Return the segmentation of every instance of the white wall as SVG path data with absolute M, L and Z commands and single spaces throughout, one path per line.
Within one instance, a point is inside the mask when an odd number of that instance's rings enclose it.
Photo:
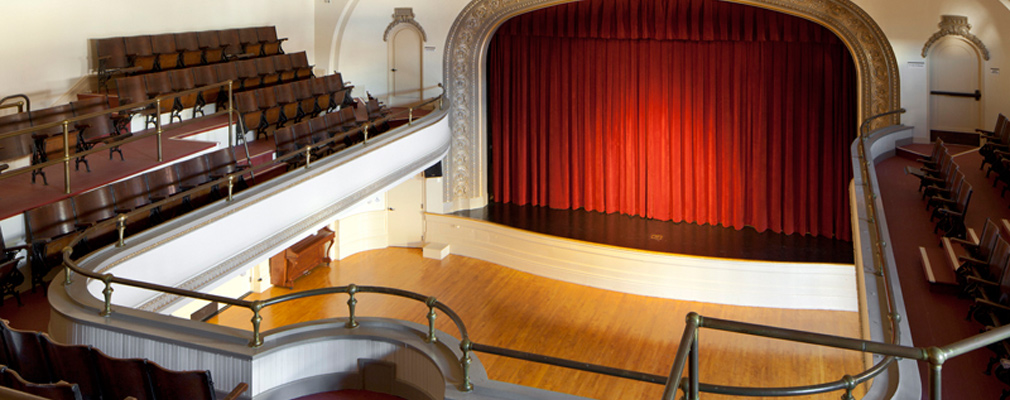
M 4 62 L 0 64 L 0 97 L 16 93 L 28 94 L 36 109 L 53 105 L 80 79 L 91 72 L 94 64 L 90 58 L 89 39 L 108 37 L 269 25 L 277 25 L 278 36 L 290 39 L 283 46 L 286 51 L 307 50 L 310 63 L 314 55 L 313 0 L 289 0 L 281 1 L 259 0 L 176 0 L 169 2 L 143 2 L 116 0 L 93 2 L 74 0 L 34 0 L 30 1 L 4 1 L 0 17 L 0 37 L 4 38 L 1 54 Z
M 970 32 L 980 38 L 990 51 L 991 57 L 989 61 L 983 61 L 983 82 L 984 109 L 983 128 L 992 129 L 999 112 L 1010 113 L 1010 96 L 1005 96 L 1010 90 L 1010 79 L 990 73 L 990 68 L 1000 68 L 1003 74 L 1010 73 L 1004 64 L 1007 59 L 1010 42 L 1003 39 L 1010 37 L 1010 11 L 1005 0 L 894 0 L 890 1 L 868 0 L 853 0 L 877 22 L 890 41 L 900 68 L 901 84 L 901 103 L 909 111 L 903 116 L 902 123 L 915 127 L 915 135 L 918 142 L 928 137 L 928 64 L 923 68 L 909 68 L 909 61 L 927 61 L 921 55 L 922 48 L 928 39 L 936 32 L 942 15 L 966 15 L 972 27 Z

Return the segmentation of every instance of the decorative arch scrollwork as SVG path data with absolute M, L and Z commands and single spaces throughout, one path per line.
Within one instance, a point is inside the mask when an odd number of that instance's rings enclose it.
M 389 35 L 397 25 L 406 23 L 417 29 L 421 36 L 423 42 L 427 42 L 427 36 L 425 31 L 421 25 L 414 19 L 414 14 L 411 8 L 395 8 L 392 16 L 393 20 L 386 28 L 383 35 L 383 41 L 388 42 Z
M 938 26 L 941 29 L 935 33 L 928 39 L 923 48 L 921 54 L 924 59 L 927 55 L 929 49 L 937 42 L 944 37 L 949 36 L 956 36 L 964 38 L 971 43 L 978 49 L 984 60 L 988 61 L 990 58 L 990 52 L 982 41 L 976 36 L 970 33 L 971 26 L 968 22 L 968 18 L 965 16 L 943 15 Z
M 484 144 L 486 127 L 482 125 L 486 106 L 484 63 L 488 45 L 496 29 L 512 16 L 576 0 L 472 0 L 457 17 L 450 30 L 445 47 L 443 80 L 446 84 L 446 96 L 451 106 L 449 121 L 452 132 L 452 148 L 443 169 L 447 183 L 445 187 L 445 199 L 464 206 L 470 199 L 481 198 L 486 191 L 483 174 Z M 870 116 L 895 109 L 900 106 L 898 69 L 895 57 L 889 42 L 880 28 L 866 12 L 849 0 L 724 0 L 786 13 L 810 20 L 830 29 L 847 45 L 856 63 L 856 69 L 859 80 L 859 122 Z M 870 127 L 879 127 L 897 123 L 898 116 L 875 120 Z

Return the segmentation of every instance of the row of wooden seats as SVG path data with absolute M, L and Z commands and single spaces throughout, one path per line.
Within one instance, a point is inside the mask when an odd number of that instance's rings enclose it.
M 242 170 L 239 166 L 231 148 L 225 148 L 83 193 L 26 211 L 25 219 L 32 260 L 32 288 L 41 283 L 50 270 L 62 264 L 62 250 L 79 233 L 101 222 L 116 218 L 118 214 L 127 213 L 166 199 L 175 199 L 140 216 L 131 217 L 127 220 L 126 235 L 133 234 L 227 196 L 227 185 L 216 186 L 183 196 L 178 196 L 184 192 Z M 77 256 L 113 243 L 118 240 L 118 233 L 114 224 L 87 235 L 74 249 Z M 234 187 L 236 192 L 248 186 L 241 176 Z
M 278 158 L 311 146 L 313 158 L 319 158 L 338 151 L 362 140 L 363 136 L 361 132 L 354 133 L 350 132 L 360 126 L 352 107 L 343 107 L 337 112 L 332 112 L 289 126 L 278 129 L 273 134 L 276 150 L 276 157 Z M 290 169 L 303 165 L 305 160 L 301 157 L 295 157 L 287 161 Z M 321 143 L 334 137 L 338 137 L 328 144 Z
M 290 122 L 298 122 L 307 117 L 312 118 L 321 113 L 335 110 L 341 107 L 353 105 L 353 100 L 350 95 L 353 86 L 347 86 L 340 73 L 263 88 L 256 90 L 237 93 L 235 97 L 235 108 L 241 115 L 241 132 L 255 131 L 257 137 L 262 134 L 266 138 L 269 127 L 279 128 Z
M 115 72 L 130 74 L 164 70 L 223 62 L 231 58 L 246 57 L 254 57 L 283 54 L 281 44 L 286 38 L 278 39 L 275 26 L 266 26 L 234 29 L 204 31 L 106 38 L 96 40 L 99 75 L 105 75 Z
M 50 399 L 89 400 L 134 398 L 138 400 L 212 400 L 217 398 L 210 372 L 205 370 L 173 371 L 145 359 L 127 359 L 111 357 L 100 350 L 88 345 L 67 345 L 58 343 L 44 333 L 12 329 L 4 320 L 2 324 L 2 348 L 0 354 L 0 383 L 10 388 Z M 235 399 L 246 390 L 247 384 L 240 384 L 223 399 Z
M 129 104 L 139 102 L 188 90 L 220 83 L 232 80 L 235 84 L 233 91 L 242 91 L 310 78 L 312 74 L 312 66 L 308 64 L 305 52 L 300 52 L 255 59 L 234 61 L 215 65 L 209 65 L 116 78 L 116 85 L 121 104 Z M 162 111 L 170 111 L 170 121 L 177 119 L 182 121 L 182 110 L 191 109 L 193 119 L 197 114 L 205 115 L 203 108 L 208 104 L 217 104 L 219 109 L 228 100 L 221 93 L 227 93 L 227 88 L 215 87 L 193 94 L 171 97 L 165 100 L 161 105 Z M 145 128 L 149 128 L 155 121 L 155 117 L 151 110 L 147 110 Z
M 1001 192 L 1002 198 L 1010 187 L 1010 122 L 1005 115 L 999 113 L 994 131 L 977 130 L 986 141 L 980 148 L 979 152 L 982 157 L 980 168 L 986 170 L 985 176 L 988 178 L 992 172 L 996 172 L 996 177 L 993 183 L 993 187 L 997 187 L 998 183 L 1003 182 L 1004 186 Z
M 330 112 L 293 125 L 276 129 L 273 134 L 277 158 L 309 148 L 314 159 L 320 158 L 361 142 L 365 139 L 365 132 L 355 129 L 363 125 L 364 121 L 359 121 L 352 107 L 342 107 L 336 112 Z M 383 120 L 388 114 L 385 108 L 377 100 L 369 96 L 366 107 L 368 117 L 367 121 L 372 123 L 369 137 L 376 136 L 389 130 L 390 126 L 387 120 Z M 301 157 L 293 157 L 287 161 L 289 170 L 305 164 L 305 159 Z M 334 139 L 328 143 L 323 143 L 332 138 Z
M 63 121 L 104 111 L 110 108 L 107 96 L 96 96 L 40 110 L 32 110 L 0 117 L 0 134 L 9 133 L 51 123 Z M 33 165 L 45 162 L 52 158 L 63 157 L 63 126 L 57 125 L 26 134 L 0 140 L 0 160 L 11 160 L 31 156 Z M 117 124 L 116 120 L 123 117 L 107 114 L 103 114 L 69 124 L 69 146 L 76 151 L 86 151 L 100 144 L 109 144 L 132 134 L 124 124 Z M 118 152 L 122 160 L 122 150 L 117 146 L 110 146 L 110 159 L 113 152 Z M 32 174 L 32 182 L 38 174 L 46 181 L 44 171 L 37 169 Z M 85 157 L 77 157 L 76 166 L 83 162 L 90 172 L 90 168 Z
M 988 218 L 980 237 L 972 231 L 968 240 L 944 237 L 943 246 L 949 266 L 955 269 L 961 296 L 971 299 L 972 304 L 969 309 L 967 319 L 974 319 L 983 325 L 983 330 L 995 328 L 1010 322 L 1010 241 L 1010 221 L 1003 219 L 998 223 Z M 995 366 L 1000 365 L 995 371 L 997 377 L 1005 383 L 1010 384 L 1010 342 L 1000 342 L 988 347 L 994 353 L 985 369 L 985 374 L 992 374 Z M 1005 390 L 1001 398 L 1007 398 L 1010 392 Z
M 8 295 L 14 296 L 17 301 L 19 308 L 22 304 L 17 288 L 24 282 L 24 274 L 17 268 L 23 258 L 19 255 L 21 251 L 28 251 L 28 245 L 20 245 L 7 247 L 4 240 L 2 230 L 0 230 L 0 306 L 3 306 L 4 298 Z
M 943 231 L 944 235 L 950 237 L 964 238 L 966 233 L 965 218 L 973 192 L 973 188 L 966 180 L 964 175 L 956 164 L 951 153 L 941 140 L 937 140 L 934 146 L 934 150 L 930 156 L 919 160 L 924 165 L 916 172 L 907 167 L 905 171 L 921 179 L 919 189 L 923 194 L 927 209 L 932 211 L 930 221 L 937 220 L 934 231 Z

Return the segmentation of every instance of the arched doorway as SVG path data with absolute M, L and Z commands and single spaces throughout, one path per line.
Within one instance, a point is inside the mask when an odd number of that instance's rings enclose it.
M 393 16 L 394 21 L 388 26 L 384 35 L 384 39 L 387 43 L 389 69 L 388 73 L 389 97 L 388 102 L 392 105 L 401 105 L 420 100 L 422 94 L 420 90 L 423 86 L 423 46 L 426 39 L 426 34 L 414 18 L 413 10 L 409 8 L 396 8 Z
M 982 77 L 983 60 L 988 58 L 987 51 L 978 39 L 969 33 L 970 27 L 965 16 L 943 16 L 940 25 L 941 30 L 928 41 L 923 51 L 928 63 L 929 89 L 929 124 L 931 141 L 940 138 L 947 142 L 978 145 L 978 138 L 975 129 L 981 128 L 983 108 Z

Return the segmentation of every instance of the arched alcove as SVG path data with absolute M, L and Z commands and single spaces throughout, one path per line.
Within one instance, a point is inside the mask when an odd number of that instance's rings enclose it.
M 484 118 L 486 107 L 485 57 L 489 42 L 499 26 L 511 17 L 538 9 L 574 1 L 570 0 L 473 0 L 458 15 L 448 35 L 443 66 L 443 80 L 446 84 L 446 94 L 451 105 L 450 124 L 452 131 L 452 149 L 444 164 L 446 201 L 451 201 L 453 209 L 467 209 L 483 206 L 486 202 L 486 176 L 483 172 L 486 162 L 486 125 Z M 858 79 L 859 115 L 860 121 L 877 114 L 899 108 L 899 78 L 896 61 L 892 48 L 878 25 L 860 8 L 848 0 L 828 0 L 817 2 L 802 0 L 738 0 L 733 2 L 774 10 L 810 20 L 831 30 L 847 45 L 855 61 Z M 879 119 L 870 127 L 883 126 L 898 122 L 897 117 Z

